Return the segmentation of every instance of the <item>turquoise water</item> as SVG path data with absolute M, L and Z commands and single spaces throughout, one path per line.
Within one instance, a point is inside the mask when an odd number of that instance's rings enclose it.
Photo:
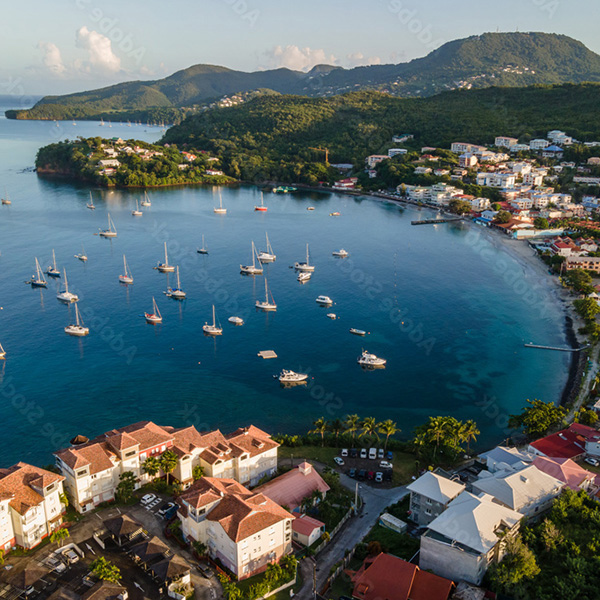
M 140 192 L 93 190 L 97 210 L 86 210 L 89 187 L 39 178 L 30 170 L 38 147 L 59 138 L 105 134 L 156 141 L 161 131 L 137 127 L 100 128 L 97 123 L 68 123 L 16 122 L 0 118 L 0 190 L 6 187 L 14 204 L 0 207 L 0 341 L 7 352 L 0 389 L 1 433 L 0 466 L 19 460 L 48 463 L 52 452 L 78 433 L 90 435 L 145 418 L 169 425 L 229 430 L 250 423 L 275 431 L 302 432 L 321 414 L 333 419 L 351 413 L 394 419 L 406 435 L 429 415 L 447 414 L 476 420 L 483 432 L 479 442 L 486 446 L 507 436 L 506 415 L 518 411 L 528 397 L 557 400 L 567 378 L 568 356 L 523 349 L 523 341 L 559 346 L 565 343 L 562 313 L 540 293 L 523 294 L 531 282 L 518 264 L 483 239 L 474 242 L 474 229 L 465 225 L 411 227 L 410 221 L 432 213 L 336 194 L 265 195 L 268 213 L 252 211 L 260 196 L 252 186 L 221 190 L 227 216 L 212 213 L 218 198 L 210 187 L 150 190 L 151 206 L 138 218 L 130 216 Z M 70 288 L 80 296 L 79 307 L 92 332 L 78 340 L 63 333 L 74 311 L 54 298 L 58 283 L 50 281 L 47 290 L 35 290 L 22 283 L 32 275 L 36 255 L 45 268 L 54 247 L 60 268 L 67 267 Z M 254 311 L 254 301 L 264 296 L 264 277 L 241 277 L 238 265 L 249 262 L 251 239 L 263 250 L 267 231 L 278 260 L 264 269 L 279 310 L 269 314 Z M 162 258 L 163 242 L 169 242 L 170 262 L 180 265 L 182 287 L 189 296 L 183 303 L 164 297 L 168 277 L 151 268 Z M 311 373 L 310 386 L 283 390 L 273 378 L 283 367 Z M 301 286 L 289 266 L 303 258 L 308 241 L 316 271 L 311 281 Z M 362 348 L 389 359 L 387 369 L 364 373 L 355 362 Z M 225 333 L 218 339 L 205 338 L 200 327 L 210 318 L 213 302 Z M 161 326 L 148 326 L 140 315 L 150 307 L 154 295 L 165 320 Z M 93 234 L 106 225 L 108 210 L 116 224 L 119 237 L 108 241 Z M 124 252 L 136 281 L 129 288 L 118 284 Z M 314 303 L 319 294 L 331 295 L 336 304 L 328 310 Z M 226 319 L 235 313 L 246 320 L 244 327 L 233 327 Z M 330 253 L 342 247 L 351 252 L 348 260 L 335 259 Z M 278 359 L 262 361 L 256 353 L 275 349 Z M 89 257 L 87 265 L 73 258 L 83 244 Z M 365 339 L 349 335 L 350 326 L 371 332 Z M 196 254 L 203 233 L 210 255 Z M 509 285 L 500 264 L 515 276 Z M 340 319 L 328 320 L 327 312 L 335 312 Z M 327 216 L 340 210 L 341 218 Z

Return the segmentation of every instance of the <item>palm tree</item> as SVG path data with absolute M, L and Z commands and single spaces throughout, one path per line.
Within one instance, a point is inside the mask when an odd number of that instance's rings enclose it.
M 173 472 L 177 465 L 178 461 L 177 457 L 174 452 L 170 450 L 166 450 L 160 457 L 160 465 L 163 471 L 167 477 L 167 486 L 169 483 L 169 474 Z
M 142 464 L 142 470 L 151 477 L 155 477 L 158 473 L 161 467 L 160 460 L 153 456 L 149 456 Z
M 468 451 L 470 455 L 470 441 L 476 441 L 477 437 L 480 433 L 480 432 L 475 421 L 471 420 L 467 420 L 466 422 L 461 424 L 458 434 L 460 440 L 467 443 Z
M 313 423 L 314 429 L 308 432 L 311 434 L 320 434 L 322 441 L 322 446 L 324 446 L 324 438 L 325 434 L 328 430 L 328 422 L 324 417 L 320 417 Z
M 346 429 L 348 432 L 352 433 L 352 438 L 354 443 L 356 433 L 360 426 L 360 417 L 356 414 L 351 415 L 347 415 L 344 421 Z
M 339 436 L 344 430 L 344 423 L 339 419 L 334 419 L 336 420 L 330 422 L 329 424 L 329 428 L 331 432 L 335 435 L 336 443 Z
M 59 547 L 62 547 L 63 541 L 71 536 L 69 532 L 65 527 L 61 527 L 61 528 L 54 530 L 50 536 L 50 541 L 53 543 L 58 543 Z
M 436 447 L 434 451 L 434 458 L 436 452 L 439 447 L 440 441 L 445 438 L 448 433 L 448 422 L 446 418 L 437 416 L 439 417 L 430 417 L 429 422 L 427 426 L 427 431 L 429 439 L 436 442 Z
M 378 433 L 379 425 L 374 417 L 367 417 L 362 421 L 361 426 L 362 430 L 359 436 L 367 435 L 371 437 L 375 436 L 379 442 L 379 437 Z
M 389 439 L 389 437 L 394 435 L 401 430 L 397 428 L 397 424 L 390 419 L 384 421 L 379 424 L 379 432 L 386 436 L 384 449 L 387 450 L 387 446 Z

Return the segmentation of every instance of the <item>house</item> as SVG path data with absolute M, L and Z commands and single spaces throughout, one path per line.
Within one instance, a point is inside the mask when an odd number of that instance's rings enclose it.
M 428 167 L 425 167 L 421 166 L 414 169 L 414 174 L 417 175 L 427 175 L 432 173 L 432 169 Z
M 570 459 L 566 458 L 551 458 L 539 456 L 532 462 L 536 468 L 553 477 L 563 482 L 567 488 L 576 491 L 583 490 L 588 491 L 597 489 L 595 483 L 596 474 L 585 469 Z
M 584 425 L 578 423 L 574 423 L 568 428 L 573 432 L 585 440 L 585 449 L 587 454 L 594 457 L 600 457 L 600 432 L 592 427 Z
M 292 523 L 293 541 L 296 543 L 306 547 L 310 546 L 321 538 L 322 535 L 325 531 L 325 524 L 318 520 L 304 514 L 296 518 Z
M 481 454 L 477 457 L 480 461 L 484 462 L 489 472 L 494 473 L 509 468 L 518 469 L 517 465 L 524 465 L 531 464 L 535 457 L 529 453 L 521 451 L 516 448 L 511 448 L 500 446 L 497 447 L 487 452 Z
M 25 463 L 20 462 L 9 468 L 0 469 L 0 548 L 6 551 L 16 546 L 29 550 L 34 547 L 61 525 L 63 514 L 66 508 L 61 501 L 64 477 L 60 475 Z
M 600 273 L 600 257 L 580 256 L 568 256 L 564 264 L 567 270 L 580 269 L 597 272 Z
M 523 175 L 523 184 L 530 185 L 536 187 L 543 185 L 544 179 L 544 175 L 540 174 L 536 172 L 530 172 L 532 173 L 527 173 Z
M 261 493 L 280 505 L 285 507 L 292 513 L 302 512 L 303 502 L 307 499 L 314 498 L 318 493 L 324 499 L 330 488 L 311 464 L 304 462 L 296 467 L 274 479 L 254 489 L 254 493 Z
M 209 169 L 205 171 L 205 174 L 211 176 L 223 176 L 224 174 L 224 172 L 220 170 L 210 169 Z
M 365 160 L 366 164 L 369 169 L 373 169 L 376 165 L 380 163 L 384 160 L 388 160 L 390 157 L 387 155 L 369 155 Z
M 515 187 L 517 178 L 515 173 L 495 173 L 481 172 L 477 174 L 477 179 L 476 181 L 477 185 L 498 188 L 511 188 Z
M 489 565 L 498 561 L 503 557 L 505 540 L 516 533 L 523 515 L 494 501 L 492 497 L 484 494 L 477 496 L 468 492 L 464 492 L 451 502 L 447 509 L 430 524 L 425 534 L 421 537 L 419 567 L 424 570 L 430 570 L 438 575 L 457 581 L 464 580 L 479 585 Z
M 503 505 L 528 517 L 533 517 L 540 514 L 549 509 L 553 501 L 561 492 L 564 486 L 563 482 L 530 465 L 517 471 L 511 468 L 493 473 L 482 471 L 478 479 L 472 483 L 474 493 L 482 492 L 493 497 Z
M 530 150 L 535 151 L 543 150 L 549 147 L 550 146 L 550 142 L 548 140 L 544 139 L 535 139 L 531 141 L 530 140 L 529 148 Z
M 118 168 L 121 164 L 119 160 L 115 159 L 103 159 L 99 160 L 98 165 L 101 168 Z
M 479 197 L 477 198 L 473 198 L 469 200 L 472 210 L 477 212 L 481 212 L 486 210 L 490 208 L 491 204 L 490 200 L 486 198 Z
M 434 175 L 440 177 L 450 176 L 450 171 L 447 169 L 435 169 L 434 171 Z
M 388 156 L 391 158 L 398 155 L 405 155 L 409 152 L 408 151 L 407 149 L 399 148 L 393 148 L 388 150 Z
M 381 553 L 374 558 L 368 557 L 358 571 L 352 574 L 351 578 L 354 586 L 352 597 L 359 600 L 448 600 L 454 588 L 453 581 L 422 570 L 417 566 L 390 554 Z
M 451 152 L 461 155 L 460 154 L 470 153 L 474 154 L 478 152 L 478 151 L 482 152 L 488 149 L 484 146 L 479 146 L 474 144 L 466 143 L 456 142 L 451 144 Z
M 586 437 L 593 432 L 598 433 L 593 429 L 582 425 L 574 424 L 568 428 L 530 443 L 527 450 L 537 456 L 546 456 L 552 458 L 568 458 L 575 460 L 583 457 L 586 452 Z M 567 258 L 566 265 L 573 259 Z M 590 259 L 587 257 L 581 260 Z
M 427 525 L 441 514 L 447 508 L 449 503 L 465 490 L 465 485 L 458 481 L 454 481 L 432 472 L 427 472 L 407 487 L 411 494 L 410 501 L 411 519 L 420 525 Z
M 500 136 L 495 138 L 495 142 L 494 145 L 498 147 L 511 148 L 517 144 L 518 144 L 518 139 L 516 138 Z
M 527 144 L 516 144 L 512 146 L 509 149 L 511 153 L 527 152 L 530 150 L 530 146 Z
M 358 178 L 352 177 L 353 178 L 348 178 L 337 181 L 333 184 L 333 189 L 338 189 L 342 190 L 355 189 L 355 187 L 358 182 Z
M 459 166 L 467 169 L 475 167 L 479 162 L 478 158 L 474 155 L 469 153 L 466 153 L 459 156 Z
M 575 256 L 580 254 L 581 252 L 580 248 L 569 238 L 558 238 L 551 244 L 550 249 L 553 253 L 553 254 L 565 257 Z
M 181 152 L 181 153 L 184 158 L 189 162 L 192 162 L 196 160 L 197 158 L 198 157 L 194 154 L 184 151 Z
M 590 157 L 587 162 L 588 165 L 593 166 L 600 166 L 600 157 Z
M 395 143 L 403 143 L 410 140 L 410 139 L 414 139 L 414 134 L 399 134 L 401 135 L 396 135 L 392 137 L 392 142 Z
M 568 136 L 564 131 L 554 130 L 547 133 L 547 138 L 556 144 L 572 145 L 574 141 L 572 137 Z
M 292 527 L 293 515 L 263 494 L 252 492 L 232 479 L 218 479 L 210 477 L 204 477 L 197 481 L 179 497 L 178 516 L 183 524 L 181 530 L 186 540 L 194 540 L 205 544 L 212 559 L 217 559 L 241 580 L 265 570 L 268 564 L 275 562 L 292 551 Z
M 545 158 L 557 159 L 563 157 L 564 153 L 563 149 L 561 147 L 554 145 L 550 145 L 542 152 L 542 156 Z

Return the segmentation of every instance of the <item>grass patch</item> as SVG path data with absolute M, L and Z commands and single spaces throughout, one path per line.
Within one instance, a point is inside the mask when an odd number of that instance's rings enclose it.
M 401 534 L 376 524 L 364 540 L 368 544 L 369 542 L 376 541 L 380 543 L 383 551 L 394 555 L 404 560 L 409 561 L 420 548 L 420 541 L 406 534 Z

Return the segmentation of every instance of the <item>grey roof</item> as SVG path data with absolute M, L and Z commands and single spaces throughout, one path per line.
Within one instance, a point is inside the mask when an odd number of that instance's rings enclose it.
M 422 495 L 442 504 L 446 504 L 461 493 L 465 489 L 465 485 L 459 482 L 448 479 L 432 472 L 427 472 L 407 487 L 409 491 Z

